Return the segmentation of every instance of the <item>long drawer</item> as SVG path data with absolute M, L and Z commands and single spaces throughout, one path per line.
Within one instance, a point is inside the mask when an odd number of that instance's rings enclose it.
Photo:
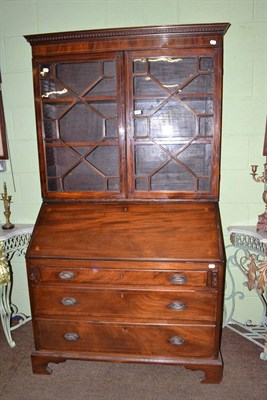
M 34 312 L 36 316 L 47 315 L 60 315 L 83 316 L 100 317 L 152 319 L 182 320 L 215 321 L 217 303 L 215 291 L 199 291 L 137 290 L 100 290 L 50 287 L 48 286 L 35 286 L 32 291 L 32 297 L 34 301 Z
M 180 357 L 212 357 L 214 352 L 214 346 L 215 328 L 211 326 L 167 325 L 151 325 L 114 323 L 97 323 L 73 321 L 59 321 L 43 319 L 36 319 L 36 344 L 37 350 L 42 350 L 76 352 L 87 352 L 96 354 L 107 353 L 130 355 L 142 355 Z
M 101 267 L 96 264 L 86 268 L 65 266 L 67 267 L 31 266 L 30 279 L 37 282 L 51 284 L 72 284 L 127 285 L 145 285 L 152 286 L 156 285 L 174 287 L 203 287 L 210 286 L 212 282 L 212 270 L 201 270 L 201 265 L 194 270 L 181 269 L 177 270 L 146 270 L 144 264 L 143 269 L 123 269 L 120 264 L 118 268 L 114 268 L 110 269 Z

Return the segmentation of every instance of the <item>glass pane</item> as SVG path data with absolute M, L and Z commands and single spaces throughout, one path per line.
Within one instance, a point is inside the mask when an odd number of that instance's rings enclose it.
M 171 156 L 175 156 L 179 154 L 183 151 L 184 151 L 185 146 L 187 142 L 182 143 L 184 144 L 170 144 L 166 143 L 164 144 L 160 143 L 164 148 L 164 149 L 168 151 Z
M 162 100 L 158 99 L 141 99 L 143 100 L 138 100 L 134 101 L 134 115 L 142 115 L 147 116 L 151 115 L 154 111 L 162 102 Z
M 58 146 L 56 147 L 46 147 L 46 151 L 47 173 L 48 177 L 54 177 L 63 175 L 69 170 L 70 166 L 74 165 L 75 163 L 79 162 L 80 158 L 78 154 L 77 154 L 68 147 L 62 146 Z
M 119 178 L 109 178 L 108 181 L 107 190 L 109 191 L 113 191 L 118 192 L 120 189 L 120 185 Z
M 136 172 L 136 176 L 150 175 L 165 162 L 169 160 L 169 156 L 161 149 L 157 146 L 152 144 L 146 145 L 142 145 L 140 144 L 135 147 Z
M 43 103 L 43 118 L 48 119 L 56 119 L 60 117 L 66 112 L 67 112 L 70 107 L 71 107 L 70 103 L 65 103 L 63 104 L 59 103 L 51 104 Z
M 117 115 L 117 105 L 115 101 L 110 101 L 106 100 L 104 101 L 92 101 L 87 104 L 90 104 L 101 116 L 106 117 L 116 117 Z
M 183 101 L 186 104 L 195 112 L 200 115 L 203 114 L 211 114 L 213 111 L 213 103 L 211 99 L 187 99 Z
M 177 191 L 191 191 L 195 190 L 196 182 L 196 178 L 185 169 L 177 163 L 172 160 L 151 178 L 151 189 L 154 191 L 160 190 Z
M 199 123 L 199 131 L 200 135 L 213 135 L 213 118 L 211 117 L 201 117 Z
M 79 163 L 76 167 L 63 178 L 63 189 L 67 191 L 105 191 L 105 177 L 104 177 L 92 168 L 91 168 L 88 163 L 83 162 Z
M 208 93 L 212 92 L 212 76 L 210 75 L 199 75 L 186 85 L 181 91 L 181 93 Z
M 154 114 L 150 119 L 150 133 L 153 138 L 164 138 L 169 139 L 174 137 L 185 138 L 191 138 L 195 136 L 196 132 L 196 120 L 194 115 L 186 108 L 177 101 L 175 100 L 170 100 L 160 108 Z
M 46 149 L 46 155 L 47 173 L 48 177 L 55 177 L 59 174 L 57 174 L 56 161 L 56 156 L 54 152 L 54 148 L 49 147 L 47 148 Z
M 72 149 L 79 155 L 82 156 L 86 156 L 92 147 L 86 146 L 68 146 Z
M 100 141 L 103 136 L 104 126 L 104 119 L 97 113 L 91 109 L 85 103 L 78 102 L 75 106 L 70 109 L 59 121 L 59 134 L 61 139 L 67 142 L 82 141 Z
M 147 119 L 143 118 L 136 118 L 134 121 L 134 136 L 147 136 L 148 132 L 148 128 Z
M 56 122 L 54 121 L 45 120 L 44 123 L 45 138 L 48 139 L 56 139 L 57 137 L 57 133 Z
M 86 90 L 90 86 L 99 78 L 101 77 L 101 71 L 100 66 L 101 66 L 100 62 L 94 61 L 92 62 L 66 63 L 58 64 L 56 67 L 56 73 L 57 77 L 60 81 L 64 83 L 70 88 L 77 94 L 80 94 Z
M 147 64 L 147 60 L 144 58 L 138 58 L 133 61 L 133 69 L 134 73 L 144 73 L 146 72 Z
M 134 78 L 134 94 L 135 96 L 148 95 L 167 96 L 168 94 L 161 86 L 150 77 L 148 76 L 139 76 Z
M 117 119 L 113 118 L 112 120 L 111 118 L 106 120 L 105 121 L 105 136 L 108 138 L 116 137 L 118 136 L 117 123 Z
M 108 78 L 104 78 L 94 86 L 91 90 L 87 92 L 85 96 L 116 96 L 116 78 L 112 77 Z
M 104 75 L 109 76 L 115 76 L 116 74 L 116 65 L 115 61 L 111 60 L 112 61 L 107 61 L 103 62 L 103 69 Z
M 98 146 L 97 148 L 93 150 L 86 159 L 101 172 L 105 175 L 108 176 L 118 176 L 118 150 L 117 146 Z
M 200 70 L 203 71 L 212 71 L 213 67 L 213 59 L 210 57 L 204 57 L 200 58 Z
M 51 80 L 41 80 L 41 88 L 42 98 L 45 99 L 58 98 L 62 98 L 71 97 L 72 95 L 64 85 L 61 85 Z
M 197 73 L 197 62 L 196 58 L 190 58 L 168 57 L 155 57 L 153 58 L 149 58 L 149 65 L 150 73 L 158 80 L 168 89 L 173 92 L 193 74 Z
M 146 177 L 142 177 L 140 178 L 136 178 L 135 183 L 135 189 L 141 191 L 149 191 L 150 189 L 149 179 Z
M 189 146 L 177 156 L 177 159 L 190 169 L 197 176 L 210 176 L 211 168 L 211 144 L 192 144 Z
M 48 179 L 48 191 L 52 192 L 59 191 L 61 190 L 60 185 L 59 179 L 50 179 L 52 178 Z
M 209 179 L 200 178 L 198 181 L 198 190 L 201 191 L 206 192 L 210 192 L 211 188 L 211 180 Z

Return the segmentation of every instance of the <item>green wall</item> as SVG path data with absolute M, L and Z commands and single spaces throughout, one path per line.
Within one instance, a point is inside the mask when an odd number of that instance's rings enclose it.
M 229 244 L 227 225 L 256 225 L 257 215 L 263 212 L 264 208 L 261 198 L 264 185 L 253 182 L 250 173 L 250 164 L 259 164 L 260 173 L 265 160 L 262 152 L 266 113 L 266 53 L 267 49 L 266 36 L 266 20 L 267 0 L 100 0 L 86 0 L 82 1 L 64 0 L 0 0 L 0 65 L 2 73 L 2 86 L 9 145 L 10 149 L 10 161 L 7 161 L 7 171 L 0 173 L 0 192 L 5 180 L 13 200 L 11 221 L 15 223 L 34 223 L 41 203 L 39 179 L 31 68 L 31 48 L 22 35 L 29 34 L 60 31 L 126 26 L 224 22 L 230 22 L 231 26 L 225 37 L 223 127 L 221 185 L 220 201 L 225 244 Z M 25 267 L 21 259 L 13 259 L 14 281 L 13 300 L 22 312 L 29 312 Z M 261 304 L 254 292 L 249 293 L 248 302 L 243 301 L 237 306 L 236 319 L 245 320 L 261 314 Z M 237 269 L 233 271 L 237 284 L 242 286 L 243 278 Z M 3 207 L 0 203 L 0 223 L 4 223 Z

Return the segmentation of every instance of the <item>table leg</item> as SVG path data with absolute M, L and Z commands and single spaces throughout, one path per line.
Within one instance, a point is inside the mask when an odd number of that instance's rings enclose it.
M 10 297 L 11 283 L 9 283 L 5 285 L 0 285 L 0 308 L 1 320 L 4 332 L 5 335 L 8 343 L 11 348 L 15 347 L 15 343 L 12 338 L 11 333 L 11 315 L 12 313 L 10 305 Z

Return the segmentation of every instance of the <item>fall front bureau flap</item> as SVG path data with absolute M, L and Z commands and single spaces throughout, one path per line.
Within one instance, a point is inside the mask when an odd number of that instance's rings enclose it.
M 27 254 L 27 258 L 54 258 L 77 259 L 127 260 L 178 260 L 223 261 L 222 242 L 218 207 L 216 203 L 126 204 L 58 203 L 42 205 L 34 230 Z

